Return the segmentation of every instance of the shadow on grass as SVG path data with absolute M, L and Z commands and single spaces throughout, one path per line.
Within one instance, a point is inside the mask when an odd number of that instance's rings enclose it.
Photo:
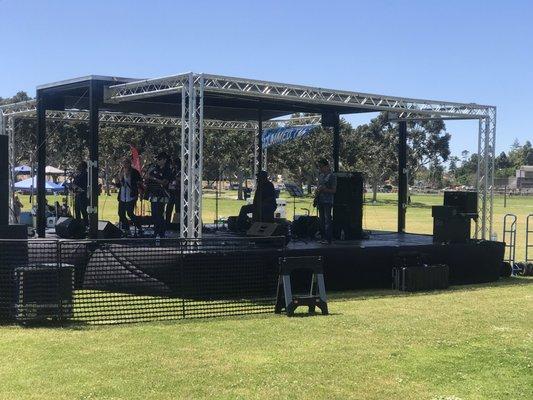
M 519 277 L 512 277 L 510 278 L 502 278 L 498 281 L 479 284 L 461 285 L 452 286 L 444 290 L 413 292 L 407 292 L 388 289 L 363 289 L 358 291 L 342 292 L 329 292 L 328 296 L 330 300 L 337 301 L 364 300 L 382 298 L 432 295 L 451 292 L 466 292 L 495 287 L 524 286 L 533 285 L 533 278 Z

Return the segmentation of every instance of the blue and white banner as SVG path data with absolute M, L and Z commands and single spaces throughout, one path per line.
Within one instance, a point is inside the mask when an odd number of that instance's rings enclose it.
M 280 144 L 285 142 L 299 138 L 304 137 L 312 133 L 316 128 L 321 126 L 317 124 L 311 124 L 309 125 L 302 125 L 285 127 L 269 128 L 263 130 L 262 139 L 262 148 L 264 149 L 274 145 Z

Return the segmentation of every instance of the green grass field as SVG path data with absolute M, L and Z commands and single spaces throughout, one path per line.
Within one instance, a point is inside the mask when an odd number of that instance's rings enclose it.
M 523 261 L 525 254 L 525 220 L 527 215 L 533 213 L 533 196 L 516 196 L 508 198 L 506 208 L 503 207 L 503 196 L 495 196 L 494 203 L 494 231 L 497 235 L 498 240 L 503 240 L 503 216 L 507 213 L 513 213 L 518 216 L 517 229 L 517 242 L 516 257 L 517 261 Z M 397 209 L 396 194 L 388 194 L 380 193 L 376 204 L 366 202 L 364 210 L 364 228 L 371 230 L 386 230 L 395 231 L 397 222 Z M 442 205 L 443 195 L 435 195 L 415 194 L 411 196 L 412 203 L 407 212 L 407 231 L 413 233 L 432 233 L 431 205 Z M 225 217 L 238 214 L 240 207 L 246 202 L 237 200 L 237 195 L 235 191 L 223 191 L 219 203 L 219 216 Z M 106 196 L 100 196 L 100 218 L 114 221 L 118 220 L 116 195 Z M 212 223 L 215 218 L 215 191 L 205 190 L 203 204 L 203 223 Z M 302 208 L 308 208 L 312 210 L 312 198 L 304 198 L 296 201 L 296 214 L 305 214 Z M 288 199 L 287 214 L 288 219 L 293 219 L 293 209 L 292 200 Z M 29 196 L 20 196 L 27 211 L 29 202 Z M 52 204 L 55 196 L 50 196 L 48 201 Z M 149 212 L 149 204 L 144 202 L 147 212 Z M 368 199 L 371 194 L 366 194 Z M 287 196 L 282 192 L 282 196 Z M 533 241 L 533 237 L 529 240 Z
M 354 294 L 336 295 L 330 302 L 331 315 L 300 318 L 289 318 L 272 314 L 256 316 L 95 327 L 51 328 L 0 327 L 0 399 L 9 399 L 332 399 L 533 399 L 533 314 L 530 306 L 533 296 L 533 278 L 511 278 L 489 285 L 456 287 L 448 291 L 407 295 L 391 291 L 361 291 Z
M 506 278 L 494 284 L 455 287 L 443 292 L 408 294 L 387 290 L 330 294 L 330 316 L 290 318 L 273 314 L 195 320 L 103 326 L 75 326 L 63 328 L 24 328 L 13 326 L 0 326 L 0 399 L 361 399 L 533 399 L 533 313 L 530 305 L 533 299 L 533 278 Z M 396 206 L 393 195 L 380 195 L 378 204 L 365 206 L 365 229 L 394 230 L 396 225 Z M 408 231 L 431 233 L 431 204 L 441 204 L 442 196 L 416 195 L 408 212 Z M 495 229 L 501 239 L 501 222 L 504 212 L 515 212 L 519 217 L 519 243 L 523 245 L 523 221 L 526 214 L 533 212 L 533 198 L 512 198 L 504 210 L 501 197 L 495 200 Z M 243 202 L 235 200 L 235 192 L 224 192 L 220 207 L 220 216 L 234 215 Z M 103 218 L 116 220 L 116 198 L 103 196 L 100 205 Z M 204 200 L 204 222 L 214 220 L 214 193 L 206 192 Z M 298 201 L 297 208 L 308 206 L 311 200 Z M 291 205 L 288 217 L 293 218 Z

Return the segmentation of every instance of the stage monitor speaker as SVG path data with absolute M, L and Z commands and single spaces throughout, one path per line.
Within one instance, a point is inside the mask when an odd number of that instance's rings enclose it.
M 363 178 L 361 173 L 357 172 L 346 173 L 346 172 L 336 173 L 337 181 L 337 186 L 334 198 L 333 215 L 333 234 L 336 239 L 340 239 L 344 233 L 344 239 L 358 239 L 363 237 L 362 223 L 363 217 Z
M 112 239 L 119 238 L 123 237 L 123 232 L 116 226 L 109 221 L 103 220 L 98 220 L 98 239 Z
M 471 191 L 444 191 L 444 206 L 449 206 L 456 207 L 457 213 L 462 214 L 477 214 L 477 192 Z
M 0 225 L 7 225 L 9 222 L 9 169 L 8 139 L 8 135 L 0 135 Z
M 57 236 L 67 239 L 80 239 L 85 238 L 85 227 L 82 221 L 67 217 L 59 217 L 56 223 L 55 229 Z
M 246 233 L 248 237 L 249 236 L 260 237 L 266 237 L 275 236 L 274 234 L 279 224 L 274 223 L 262 222 L 254 222 L 251 226 Z

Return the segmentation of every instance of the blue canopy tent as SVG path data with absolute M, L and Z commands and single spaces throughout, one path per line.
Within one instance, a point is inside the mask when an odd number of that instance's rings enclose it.
M 36 177 L 32 177 L 34 178 L 29 178 L 15 183 L 14 186 L 15 190 L 27 191 L 31 191 L 37 187 Z M 45 187 L 46 191 L 57 192 L 61 191 L 65 188 L 63 186 L 49 181 L 45 181 Z

